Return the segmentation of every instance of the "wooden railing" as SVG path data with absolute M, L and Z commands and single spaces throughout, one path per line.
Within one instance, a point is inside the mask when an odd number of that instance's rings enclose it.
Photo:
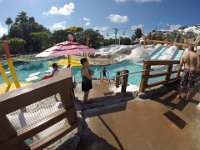
M 50 145 L 58 140 L 64 136 L 77 127 L 77 119 L 76 112 L 73 101 L 74 99 L 73 91 L 72 82 L 71 70 L 65 69 L 60 70 L 57 76 L 50 79 L 47 79 L 31 85 L 26 87 L 21 88 L 11 92 L 0 95 L 0 150 L 14 150 L 35 149 L 42 149 Z M 63 107 L 57 111 L 37 122 L 29 126 L 24 127 L 18 130 L 15 129 L 8 118 L 5 116 L 8 114 L 31 105 L 53 95 L 57 94 L 59 92 L 60 97 Z M 38 141 L 28 146 L 24 141 L 32 137 L 50 127 L 63 120 L 66 119 L 63 127 L 57 131 L 51 134 L 46 138 Z
M 172 81 L 173 81 L 177 80 L 180 76 L 180 74 L 177 74 L 179 69 L 173 70 L 173 65 L 175 65 L 179 64 L 179 61 L 177 60 L 161 61 L 163 60 L 145 60 L 143 66 L 143 70 L 145 70 L 142 74 L 142 79 L 140 85 L 140 92 L 144 92 L 145 90 L 145 89 L 160 85 L 166 84 Z M 151 70 L 152 70 L 152 66 L 161 66 L 159 67 L 163 68 L 167 66 L 167 69 L 161 69 L 160 68 L 159 73 L 150 74 Z M 163 77 L 164 75 L 165 79 L 158 82 L 153 83 L 149 84 L 148 81 L 152 78 Z M 172 78 L 171 75 L 176 73 L 176 74 L 176 76 Z M 158 70 L 158 67 L 157 69 L 155 68 L 154 70 Z M 166 71 L 161 71 L 164 70 Z
M 178 43 L 163 41 L 154 40 L 150 40 L 146 39 L 148 40 L 144 40 L 144 49 L 145 47 L 148 43 L 152 43 L 163 44 L 173 45 L 187 47 L 188 45 L 189 44 L 182 43 Z

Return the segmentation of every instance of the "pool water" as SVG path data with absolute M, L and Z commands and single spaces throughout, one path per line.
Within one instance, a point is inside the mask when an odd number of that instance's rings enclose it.
M 29 75 L 34 73 L 41 72 L 37 77 L 40 79 L 38 80 L 42 79 L 43 76 L 51 74 L 50 70 L 51 68 L 49 64 L 54 61 L 58 60 L 58 58 L 54 58 L 54 59 L 41 60 L 28 62 L 15 62 L 14 65 L 20 82 L 27 82 L 26 79 L 29 78 Z M 106 66 L 107 69 L 109 73 L 109 78 L 115 78 L 116 74 L 117 71 L 121 69 L 126 69 L 130 71 L 128 72 L 138 71 L 142 70 L 142 65 L 136 64 L 134 64 L 130 61 L 123 61 L 123 62 Z M 137 74 L 131 75 L 129 77 L 129 83 L 132 84 L 139 85 L 140 83 L 141 77 L 141 73 Z M 74 75 L 77 82 L 80 82 L 81 80 L 81 68 L 79 67 L 74 67 L 76 68 L 72 68 L 73 74 Z M 100 72 L 103 67 L 101 66 L 91 66 L 91 69 L 94 70 L 94 77 L 99 78 L 100 78 Z M 0 83 L 4 83 L 4 81 L 1 75 L 0 76 Z M 7 66 L 4 66 L 4 68 L 6 72 L 9 71 Z M 9 74 L 8 73 L 9 80 L 12 81 L 11 75 Z M 49 69 L 49 73 L 48 71 Z
M 26 79 L 29 78 L 29 75 L 34 73 L 41 72 L 41 73 L 37 75 L 38 79 L 38 80 L 35 81 L 41 80 L 45 75 L 47 75 L 51 74 L 50 68 L 50 63 L 55 61 L 59 59 L 60 58 L 54 58 L 52 59 L 42 60 L 27 62 L 16 62 L 14 63 L 15 67 L 18 77 L 19 81 L 23 83 L 27 82 Z M 135 72 L 142 71 L 142 64 L 135 64 L 129 60 L 127 60 L 119 63 L 106 66 L 107 71 L 109 72 L 108 75 L 110 79 L 115 79 L 117 70 L 118 71 L 119 70 L 125 69 L 130 71 L 128 72 Z M 135 74 L 130 74 L 129 76 L 128 83 L 131 84 L 139 86 L 140 85 L 141 77 L 142 73 L 137 73 Z M 73 75 L 75 78 L 76 82 L 80 82 L 82 80 L 81 73 L 81 68 L 79 67 L 74 67 L 73 69 L 72 67 Z M 94 77 L 99 78 L 100 78 L 100 71 L 104 68 L 101 66 L 91 66 L 91 69 L 94 70 Z M 161 80 L 164 78 L 159 77 L 161 78 L 155 78 L 150 80 L 149 83 Z M 0 76 L 0 84 L 3 83 L 4 83 L 4 81 L 1 75 Z M 6 72 L 9 71 L 7 66 L 4 66 L 4 68 Z M 9 80 L 12 81 L 11 75 L 9 74 L 8 73 Z

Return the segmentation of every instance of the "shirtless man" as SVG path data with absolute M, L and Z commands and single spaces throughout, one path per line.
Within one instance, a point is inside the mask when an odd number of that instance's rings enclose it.
M 196 72 L 199 68 L 199 59 L 198 55 L 194 52 L 194 46 L 190 46 L 189 51 L 184 54 L 183 55 L 180 62 L 179 67 L 178 74 L 180 74 L 180 69 L 181 71 L 183 64 L 184 66 L 184 70 L 180 83 L 180 89 L 177 97 L 180 98 L 181 98 L 181 96 L 180 94 L 182 93 L 183 89 L 187 88 L 188 90 L 186 98 L 186 100 L 189 100 L 190 96 L 190 95 L 194 87 L 196 78 Z

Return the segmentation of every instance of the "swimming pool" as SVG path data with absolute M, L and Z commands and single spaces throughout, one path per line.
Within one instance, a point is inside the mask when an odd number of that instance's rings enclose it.
M 54 58 L 54 59 L 41 60 L 28 62 L 16 62 L 14 63 L 17 74 L 20 82 L 27 82 L 26 79 L 29 78 L 29 75 L 34 73 L 41 72 L 41 73 L 36 76 L 40 79 L 42 79 L 42 77 L 51 73 L 50 71 L 51 67 L 50 67 L 49 63 L 58 60 L 58 58 Z M 106 66 L 106 67 L 109 72 L 109 78 L 115 78 L 116 74 L 117 71 L 121 69 L 126 69 L 130 71 L 130 72 L 135 71 L 141 71 L 142 69 L 142 65 L 132 63 L 131 61 L 123 61 L 123 62 Z M 133 75 L 130 75 L 129 79 L 129 83 L 132 84 L 139 85 L 141 78 L 141 73 Z M 81 80 L 81 68 L 79 67 L 75 67 L 77 68 L 72 68 L 73 74 L 74 75 L 77 82 L 80 82 Z M 101 66 L 91 66 L 91 70 L 92 68 L 95 72 L 94 77 L 99 78 L 100 76 L 100 72 L 103 67 Z M 4 83 L 4 81 L 1 75 L 0 76 L 0 83 Z M 5 71 L 7 72 L 9 71 L 7 66 L 4 66 Z M 12 80 L 11 76 L 9 73 L 8 76 L 11 82 Z
M 23 83 L 27 82 L 26 79 L 30 77 L 30 74 L 35 74 L 35 72 L 38 79 L 34 81 L 42 80 L 40 79 L 46 75 L 52 74 L 51 73 L 51 68 L 50 64 L 53 62 L 58 60 L 60 58 L 50 58 L 52 59 L 41 60 L 26 62 L 16 62 L 14 63 L 15 67 L 18 77 L 19 81 Z M 142 64 L 136 64 L 129 60 L 127 60 L 119 63 L 106 66 L 107 69 L 109 73 L 109 78 L 114 79 L 115 79 L 117 71 L 123 69 L 129 70 L 129 72 L 135 72 L 142 71 Z M 137 73 L 135 74 L 130 74 L 129 76 L 128 83 L 131 84 L 139 86 L 140 85 L 141 77 L 142 73 Z M 80 82 L 82 80 L 81 75 L 81 68 L 79 67 L 74 67 L 73 69 L 72 67 L 73 75 L 75 78 L 76 82 Z M 91 69 L 93 69 L 95 73 L 94 72 L 94 77 L 99 78 L 100 78 L 100 72 L 103 68 L 103 66 L 91 66 Z M 155 78 L 150 80 L 149 83 L 157 81 L 164 79 L 164 77 L 158 77 L 160 78 Z M 1 75 L 0 76 L 0 84 L 3 83 L 4 83 L 4 81 Z M 4 66 L 4 68 L 6 72 L 9 71 L 7 66 Z M 9 80 L 12 81 L 11 75 L 9 74 L 8 73 Z

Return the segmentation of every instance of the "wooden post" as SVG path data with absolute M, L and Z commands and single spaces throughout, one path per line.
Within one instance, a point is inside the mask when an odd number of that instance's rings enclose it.
M 117 71 L 116 76 L 116 80 L 115 84 L 117 88 L 119 87 L 120 77 L 121 72 L 119 71 Z
M 71 88 L 67 88 L 67 91 L 66 88 L 62 89 L 64 90 L 60 92 L 60 95 L 63 106 L 66 110 L 70 109 L 70 108 L 74 107 L 74 104 L 73 100 L 74 102 L 74 97 L 73 92 L 74 94 L 73 89 L 71 84 Z M 72 125 L 75 123 L 77 118 L 76 112 L 74 109 L 74 113 L 67 118 L 69 124 Z M 70 86 L 69 84 L 68 86 Z
M 123 81 L 121 91 L 121 93 L 126 93 L 126 90 L 128 82 L 128 75 L 129 71 L 128 70 L 124 70 L 123 72 L 125 75 L 123 77 Z
M 0 119 L 0 149 L 3 150 L 28 150 L 30 149 L 29 146 L 28 146 L 23 142 L 25 141 L 20 141 L 16 144 L 15 145 L 13 144 L 3 144 L 6 142 L 12 139 L 17 137 L 17 133 L 16 131 L 10 122 L 7 118 L 6 116 L 1 116 Z
M 166 78 L 165 78 L 168 83 L 169 79 L 170 81 L 171 75 L 173 64 L 169 64 L 171 65 L 168 65 L 168 71 L 167 69 L 168 74 L 166 76 Z
M 148 79 L 147 76 L 149 75 L 151 66 L 148 64 L 148 61 L 144 61 L 143 68 L 143 70 L 145 70 L 142 74 L 142 79 L 140 85 L 140 90 L 138 91 L 143 92 L 145 91 L 143 90 L 145 90 L 148 83 Z
M 144 49 L 146 49 L 146 40 L 144 40 Z

